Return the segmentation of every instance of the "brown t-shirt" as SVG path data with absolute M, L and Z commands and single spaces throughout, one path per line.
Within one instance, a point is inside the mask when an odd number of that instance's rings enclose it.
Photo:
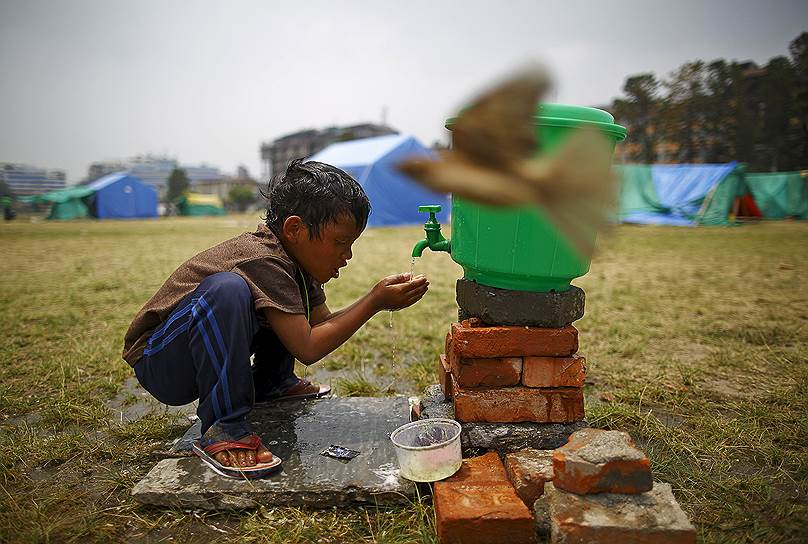
M 261 326 L 268 327 L 261 310 L 275 308 L 288 313 L 306 314 L 305 292 L 301 277 L 301 271 L 307 278 L 309 310 L 324 303 L 326 298 L 321 285 L 305 274 L 289 256 L 274 233 L 265 224 L 260 224 L 255 232 L 242 234 L 198 254 L 191 258 L 174 271 L 158 291 L 138 312 L 125 335 L 123 357 L 133 367 L 142 356 L 148 340 L 152 333 L 171 313 L 183 299 L 193 292 L 203 279 L 218 272 L 231 271 L 243 277 L 251 291 Z

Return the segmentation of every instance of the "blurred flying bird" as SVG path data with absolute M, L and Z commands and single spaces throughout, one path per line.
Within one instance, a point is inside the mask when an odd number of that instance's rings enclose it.
M 611 148 L 606 138 L 594 129 L 583 128 L 575 131 L 554 151 L 537 155 L 537 138 L 534 118 L 537 104 L 550 88 L 549 76 L 541 68 L 531 67 L 485 93 L 460 113 L 452 125 L 452 149 L 440 153 L 440 160 L 409 159 L 399 164 L 398 168 L 428 188 L 485 204 L 499 206 L 536 205 L 582 256 L 590 256 L 594 246 L 595 234 L 608 228 L 616 198 L 615 180 L 611 172 Z

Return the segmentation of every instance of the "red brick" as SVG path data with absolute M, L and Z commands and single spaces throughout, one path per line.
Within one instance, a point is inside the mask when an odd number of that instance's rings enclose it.
M 451 375 L 451 373 L 445 354 L 441 354 L 439 358 L 438 370 L 439 382 L 445 398 L 446 400 L 453 398 L 453 381 Z
M 551 542 L 570 544 L 604 544 L 608 543 L 629 544 L 651 543 L 658 544 L 696 544 L 696 531 L 674 498 L 669 484 L 656 483 L 651 491 L 640 494 L 619 494 L 607 493 L 592 495 L 579 495 L 562 491 L 556 486 L 547 486 L 547 495 L 538 501 L 537 505 L 546 501 L 550 520 Z M 537 506 L 537 517 L 541 514 Z
M 509 483 L 482 485 L 474 485 L 443 482 L 434 483 L 433 500 L 436 515 L 438 539 L 443 544 L 498 544 L 505 543 L 518 544 L 535 542 L 535 529 L 532 513 L 524 504 Z
M 464 459 L 460 469 L 453 475 L 442 481 L 458 484 L 480 485 L 489 484 L 507 484 L 509 481 L 504 465 L 496 452 L 490 452 L 480 456 Z
M 451 370 L 458 384 L 463 387 L 502 387 L 520 384 L 522 369 L 522 357 L 496 358 L 485 358 L 463 359 L 456 357 L 450 363 Z
M 507 474 L 518 495 L 529 508 L 533 508 L 535 501 L 544 493 L 545 483 L 553 480 L 553 450 L 540 450 L 527 448 L 519 451 L 506 454 L 504 463 Z
M 528 387 L 583 387 L 586 375 L 586 362 L 584 357 L 576 355 L 572 357 L 524 357 L 522 369 L 522 384 Z
M 564 388 L 544 389 L 520 387 L 473 389 L 462 388 L 455 382 L 453 386 L 455 414 L 457 420 L 463 422 L 489 422 L 496 423 L 519 422 L 566 423 L 582 420 L 584 416 L 584 402 L 582 388 Z
M 636 448 L 628 433 L 623 432 L 586 428 L 575 432 L 571 435 L 567 444 L 555 450 L 553 456 L 554 484 L 557 488 L 579 494 L 613 493 L 628 494 L 636 494 L 649 491 L 653 485 L 649 459 L 642 451 Z
M 572 326 L 559 328 L 513 327 L 491 327 L 487 326 L 471 327 L 455 322 L 452 326 L 452 349 L 457 356 L 464 358 L 485 358 L 508 357 L 539 356 L 565 357 L 574 354 L 578 348 L 578 331 Z

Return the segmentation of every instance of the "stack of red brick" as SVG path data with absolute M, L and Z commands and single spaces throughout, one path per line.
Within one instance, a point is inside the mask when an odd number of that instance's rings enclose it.
M 531 543 L 549 538 L 552 543 L 579 544 L 620 543 L 694 544 L 695 531 L 673 496 L 670 485 L 652 482 L 649 459 L 636 448 L 627 433 L 585 429 L 573 434 L 567 444 L 557 450 L 524 450 L 506 455 L 504 466 L 495 452 L 464 461 L 461 470 L 451 478 L 435 483 L 433 496 L 436 513 L 438 538 L 442 544 Z
M 485 326 L 476 317 L 452 325 L 452 331 L 447 335 L 445 353 L 441 356 L 438 370 L 442 389 L 446 398 L 453 399 L 456 419 L 461 422 L 509 423 L 514 422 L 569 423 L 581 420 L 584 416 L 583 386 L 586 373 L 585 359 L 578 355 L 578 330 L 570 325 L 559 328 L 547 328 L 512 326 Z

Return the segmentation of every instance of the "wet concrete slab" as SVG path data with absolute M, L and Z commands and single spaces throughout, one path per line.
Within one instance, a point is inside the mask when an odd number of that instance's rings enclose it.
M 132 496 L 142 503 L 162 506 L 205 509 L 231 509 L 286 505 L 325 507 L 358 504 L 395 504 L 407 502 L 416 495 L 415 484 L 398 476 L 398 465 L 389 435 L 397 427 L 408 422 L 408 402 L 402 397 L 380 398 L 332 398 L 303 401 L 290 401 L 273 405 L 257 406 L 249 416 L 255 430 L 273 453 L 283 459 L 282 470 L 266 478 L 248 481 L 225 478 L 215 473 L 195 457 L 163 459 L 132 489 Z M 333 444 L 361 451 L 360 455 L 346 463 L 319 454 Z M 198 422 L 173 446 L 176 453 L 185 453 L 199 433 Z

